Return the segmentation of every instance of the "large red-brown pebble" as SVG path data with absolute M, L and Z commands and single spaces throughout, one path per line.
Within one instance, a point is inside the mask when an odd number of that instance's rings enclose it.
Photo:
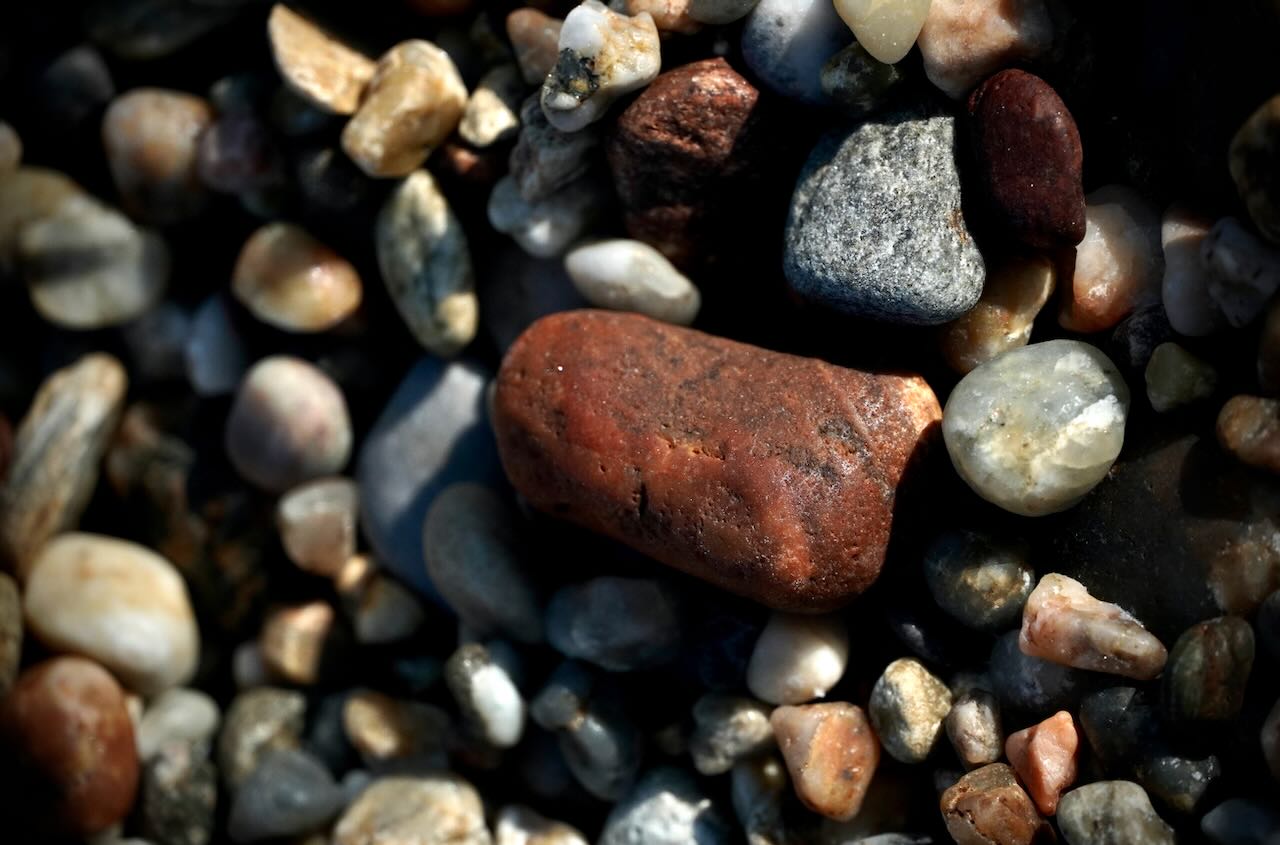
M 510 480 L 534 507 L 614 538 L 673 567 L 776 609 L 820 613 L 840 606 L 869 587 L 883 566 L 899 483 L 940 424 L 940 407 L 930 387 L 919 377 L 871 374 L 750 346 L 630 314 L 589 310 L 558 313 L 536 322 L 511 346 L 498 376 L 494 420 L 502 460 Z
M 940 808 L 948 832 L 957 845 L 1048 845 L 1056 840 L 1052 829 L 1039 815 L 1031 799 L 1016 781 L 1013 770 L 1005 764 L 996 763 L 971 771 L 945 791 L 940 800 Z
M 1011 234 L 1032 247 L 1045 248 L 1076 245 L 1085 236 L 1085 202 L 1082 183 L 1083 152 L 1078 128 L 1066 105 L 1050 85 L 1035 75 L 1011 68 L 989 78 L 971 94 L 968 104 L 975 155 L 981 180 L 994 212 Z
M 750 194 L 765 151 L 757 89 L 719 57 L 692 63 L 661 74 L 619 117 L 606 151 L 629 235 L 653 246 L 678 265 L 686 267 L 707 257 L 732 236 L 735 221 L 756 209 Z
M 139 764 L 133 728 L 122 689 L 103 667 L 80 657 L 58 657 L 29 668 L 19 678 L 11 693 L 0 702 L 0 764 L 6 784 L 5 804 L 17 817 L 18 830 L 29 831 L 35 842 L 60 834 L 88 837 L 121 822 L 133 806 L 139 779 Z M 15 818 L 6 812 L 6 829 L 12 831 Z M 25 841 L 20 833 L 14 841 Z

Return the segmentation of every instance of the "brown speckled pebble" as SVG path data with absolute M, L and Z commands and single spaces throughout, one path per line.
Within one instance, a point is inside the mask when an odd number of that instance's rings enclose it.
M 1017 783 L 1012 768 L 1002 763 L 995 763 L 968 773 L 942 794 L 940 808 L 949 833 L 958 845 L 1046 845 L 1055 841 L 1052 829 L 1039 815 L 1029 796 Z
M 494 420 L 502 461 L 512 482 L 534 507 L 613 537 L 656 559 L 777 609 L 816 613 L 838 607 L 871 586 L 884 561 L 898 486 L 914 456 L 938 428 L 940 408 L 927 383 L 916 377 L 875 375 L 761 349 L 628 314 L 574 310 L 535 322 L 510 349 L 498 377 Z

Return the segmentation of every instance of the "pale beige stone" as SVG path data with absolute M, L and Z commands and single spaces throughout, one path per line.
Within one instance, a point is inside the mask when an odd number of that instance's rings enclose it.
M 755 697 L 772 704 L 797 704 L 823 697 L 843 676 L 848 660 L 849 647 L 847 631 L 843 622 L 837 615 L 811 617 L 774 611 L 754 647 L 747 670 L 747 686 Z
M 336 114 L 353 114 L 359 104 L 362 92 L 374 74 L 375 64 L 371 59 L 344 44 L 283 4 L 279 2 L 273 6 L 268 21 L 268 36 L 276 66 L 284 79 L 292 89 L 318 108 Z
M 582 833 L 575 828 L 562 822 L 546 818 L 526 807 L 518 805 L 507 805 L 498 812 L 495 828 L 495 845 L 589 845 Z
M 384 770 L 405 764 L 443 763 L 443 745 L 450 729 L 449 716 L 434 705 L 398 699 L 374 691 L 362 690 L 352 693 L 343 706 L 343 723 L 346 736 L 369 767 Z
M 358 503 L 358 488 L 355 482 L 344 478 L 325 478 L 303 484 L 282 496 L 277 506 L 276 519 L 284 549 L 292 562 L 305 571 L 324 576 L 335 576 L 355 553 Z
M 1004 739 L 999 705 L 994 695 L 982 689 L 975 688 L 962 693 L 954 703 L 945 720 L 945 729 L 957 756 L 967 770 L 997 762 L 1003 753 Z
M 868 707 L 872 723 L 886 751 L 897 760 L 906 763 L 922 763 L 931 752 L 943 728 L 943 722 L 952 708 L 951 690 L 914 658 L 901 658 L 889 664 L 873 686 Z
M 452 774 L 438 774 L 422 777 L 390 777 L 377 780 L 364 790 L 346 810 L 333 828 L 333 845 L 490 845 L 492 840 L 485 824 L 484 809 L 478 794 L 467 782 Z
M 1029 61 L 1047 51 L 1052 45 L 1054 33 L 1053 23 L 1045 0 L 932 0 L 917 41 L 923 60 L 926 75 L 933 84 L 954 99 L 964 98 L 983 79 L 1001 69 Z
M 1027 344 L 1037 315 L 1047 302 L 1055 287 L 1056 273 L 1053 263 L 1041 256 L 1008 258 L 989 272 L 979 302 L 961 317 L 941 328 L 940 345 L 948 363 L 956 372 L 966 373 L 1010 350 Z
M 321 680 L 328 663 L 332 663 L 335 657 L 336 635 L 335 627 L 336 613 L 326 601 L 318 600 L 294 606 L 279 608 L 269 613 L 264 623 L 259 640 L 262 658 L 269 672 L 291 684 L 312 685 Z
M 518 68 L 510 64 L 503 64 L 490 70 L 479 82 L 467 101 L 458 129 L 459 136 L 471 146 L 482 149 L 511 139 L 518 133 L 520 125 L 519 113 L 525 90 Z
M 506 29 L 525 82 L 532 85 L 542 83 L 557 61 L 559 50 L 559 39 L 563 21 L 547 15 L 536 8 L 526 7 L 513 10 L 506 19 Z
M 352 264 L 298 226 L 290 223 L 274 222 L 262 226 L 252 234 L 243 246 L 233 271 L 232 290 L 237 299 L 253 314 L 267 324 L 292 332 L 318 332 L 331 328 L 351 316 L 361 304 L 363 289 L 360 276 Z
M 930 9 L 930 0 L 834 0 L 836 11 L 853 32 L 858 42 L 878 61 L 888 64 L 896 63 L 905 57 L 915 43 Z
M 13 263 L 19 235 L 28 224 L 55 215 L 69 200 L 83 202 L 88 198 L 81 187 L 61 172 L 39 167 L 23 166 L 9 172 L 0 172 L 0 268 L 6 268 Z
M 701 23 L 690 16 L 691 0 L 625 0 L 625 9 L 628 14 L 634 16 L 644 12 L 651 15 L 658 30 L 663 33 L 690 34 L 700 31 Z
M 880 753 L 878 740 L 861 708 L 844 701 L 798 706 L 783 706 L 776 709 L 770 719 L 797 795 L 808 808 L 828 818 L 846 821 L 858 815 L 878 764 Z
M 102 138 L 109 168 L 124 207 L 131 215 L 159 224 L 177 223 L 195 216 L 206 206 L 207 192 L 198 175 L 197 165 L 200 135 L 214 122 L 213 108 L 205 99 L 183 92 L 157 88 L 137 88 L 123 94 L 111 102 L 102 119 Z

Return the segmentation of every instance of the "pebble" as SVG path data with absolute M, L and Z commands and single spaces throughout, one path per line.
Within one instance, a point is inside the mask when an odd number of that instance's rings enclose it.
M 281 497 L 276 508 L 276 521 L 284 550 L 292 562 L 306 572 L 327 577 L 334 577 L 355 552 L 357 538 L 358 486 L 347 478 L 324 478 L 305 483 L 290 490 Z
M 856 816 L 861 809 L 880 758 L 879 743 L 863 709 L 843 701 L 797 706 L 783 706 L 776 709 L 769 719 L 798 797 L 805 806 L 824 817 L 846 821 Z
M 636 784 L 611 810 L 596 845 L 674 845 L 681 842 L 690 845 L 726 845 L 733 840 L 733 833 L 728 820 L 717 805 L 703 793 L 697 781 L 685 771 L 668 767 L 658 767 L 648 771 Z
M 496 748 L 511 748 L 518 744 L 523 733 L 525 721 L 525 702 L 510 673 L 497 661 L 483 645 L 471 643 L 459 647 L 445 664 L 445 680 L 465 719 L 488 744 Z
M 471 785 L 456 775 L 442 773 L 420 777 L 388 777 L 375 780 L 347 808 L 333 829 L 332 845 L 490 845 L 492 839 L 485 824 L 484 809 L 479 796 Z
M 347 46 L 283 4 L 278 2 L 272 6 L 267 31 L 274 62 L 281 76 L 293 91 L 315 107 L 329 113 L 345 115 L 353 114 L 360 103 L 362 94 L 375 74 L 375 63 L 367 57 Z
M 139 758 L 144 761 L 150 760 L 170 744 L 211 746 L 221 721 L 221 714 L 215 701 L 204 692 L 192 688 L 175 687 L 162 692 L 150 702 L 136 726 L 136 735 Z
M 426 613 L 416 597 L 409 589 L 393 579 L 375 571 L 369 578 L 365 579 L 355 594 L 349 597 L 349 609 L 356 642 L 367 645 L 380 645 L 402 642 L 414 636 L 421 628 L 426 620 Z
M 952 696 L 948 687 L 915 659 L 903 658 L 894 661 L 887 666 L 873 687 L 868 706 L 872 723 L 885 749 L 892 758 L 904 763 L 920 763 L 928 757 L 943 729 L 943 722 L 952 707 Z
M 1080 671 L 1024 654 L 1019 647 L 1019 632 L 1012 631 L 998 638 L 990 654 L 987 673 L 995 693 L 1003 705 L 1012 709 L 1036 715 L 1042 715 L 1071 705 L 1078 696 L 1084 677 Z
M 690 0 L 622 0 L 625 12 L 633 17 L 642 13 L 650 13 L 657 28 L 663 36 L 675 34 L 687 35 L 696 33 L 701 30 L 700 22 L 692 18 L 689 13 Z
M 1072 790 L 1063 796 L 1057 808 L 1057 822 L 1068 845 L 1175 845 L 1177 840 L 1173 829 L 1157 815 L 1146 792 L 1137 784 L 1127 781 L 1099 781 Z
M 1055 287 L 1057 274 L 1052 263 L 1042 256 L 1019 256 L 1004 260 L 988 271 L 981 298 L 976 305 L 958 319 L 944 325 L 940 333 L 940 346 L 947 363 L 957 372 L 964 374 L 1010 350 L 1025 346 L 1029 340 L 1036 317 L 1047 302 Z
M 1232 139 L 1229 154 L 1230 173 L 1252 220 L 1260 232 L 1273 243 L 1280 243 L 1280 205 L 1276 198 L 1276 185 L 1280 183 L 1280 169 L 1277 164 L 1277 140 L 1280 136 L 1280 95 L 1263 102 L 1243 124 Z
M 181 382 L 185 377 L 185 348 L 191 329 L 191 314 L 187 308 L 173 300 L 164 300 L 121 328 L 121 335 L 129 353 L 129 367 L 138 374 L 140 382 L 151 384 Z
M 300 692 L 264 686 L 241 692 L 233 698 L 226 712 L 218 739 L 216 760 L 218 769 L 226 783 L 233 791 L 246 781 L 262 760 L 272 751 L 298 748 L 301 743 L 307 701 Z
M 1209 272 L 1208 292 L 1230 326 L 1237 328 L 1247 325 L 1257 317 L 1280 286 L 1280 248 L 1259 239 L 1232 217 L 1226 217 L 1216 223 L 1201 243 L 1200 259 Z
M 125 208 L 134 216 L 161 225 L 176 223 L 191 218 L 203 210 L 207 197 L 198 175 L 197 165 L 200 136 L 214 120 L 210 104 L 202 98 L 182 92 L 156 88 L 137 88 L 114 99 L 103 116 L 102 138 L 110 171 Z
M 1156 347 L 1147 365 L 1144 376 L 1148 399 L 1153 409 L 1159 413 L 1169 412 L 1212 396 L 1217 386 L 1217 373 L 1213 367 L 1178 344 L 1171 342 L 1165 342 Z
M 228 22 L 233 15 L 233 10 L 215 4 L 182 2 L 178 0 L 122 0 L 122 2 L 101 2 L 84 4 L 83 25 L 90 38 L 120 58 L 132 61 L 143 61 L 167 57 Z
M 1051 573 L 1043 576 L 1025 604 L 1018 646 L 1025 654 L 1068 666 L 1143 680 L 1152 680 L 1163 671 L 1168 656 L 1165 647 L 1131 615 L 1118 605 L 1102 601 L 1092 596 L 1080 582 L 1061 574 Z
M 1164 711 L 1173 724 L 1210 721 L 1229 722 L 1239 716 L 1244 703 L 1245 689 L 1253 666 L 1255 647 L 1253 630 L 1249 623 L 1239 617 L 1223 616 L 1193 625 L 1180 636 L 1170 652 L 1162 687 Z
M 988 631 L 1001 631 L 1016 623 L 1035 584 L 1035 574 L 1027 559 L 1029 550 L 1022 543 L 972 531 L 951 531 L 941 535 L 926 551 L 924 565 L 926 583 L 936 603 L 951 616 L 967 626 Z
M 845 313 L 897 323 L 935 325 L 958 318 L 973 307 L 981 296 L 985 272 L 983 259 L 967 227 L 961 208 L 960 176 L 955 163 L 955 118 L 911 109 L 859 125 L 849 133 L 831 132 L 817 144 L 798 178 L 786 225 L 784 267 L 789 284 L 801 297 Z
M 211 190 L 221 193 L 236 195 L 275 187 L 281 178 L 281 159 L 272 137 L 270 128 L 253 113 L 236 111 L 221 114 L 202 134 L 199 143 L 197 170 L 202 183 Z
M 127 384 L 126 372 L 120 362 L 108 355 L 95 352 L 52 374 L 40 385 L 14 436 L 7 479 L 0 491 L 0 549 L 12 564 L 19 581 L 25 580 L 38 553 L 50 537 L 77 525 L 98 480 L 98 469 L 122 413 Z
M 581 178 L 552 194 L 531 202 L 522 197 L 514 176 L 508 175 L 498 181 L 490 195 L 487 207 L 488 220 L 494 229 L 513 238 L 522 249 L 534 258 L 548 258 L 561 255 L 595 222 L 606 202 L 604 188 L 596 179 L 589 176 Z
M 744 61 L 753 74 L 774 92 L 807 105 L 825 105 L 828 101 L 821 87 L 821 68 L 830 58 L 851 41 L 849 30 L 842 23 L 833 4 L 827 0 L 758 0 L 747 17 L 741 33 L 741 50 Z M 725 0 L 713 0 L 718 5 L 724 6 Z
M 1272 806 L 1244 798 L 1234 798 L 1223 802 L 1204 815 L 1200 824 L 1201 832 L 1215 845 L 1270 845 L 1274 840 L 1274 835 L 1280 828 L 1280 813 Z
M 816 612 L 836 608 L 871 584 L 882 563 L 893 496 L 913 452 L 937 423 L 937 401 L 922 380 L 910 377 L 872 375 L 751 347 L 634 315 L 585 310 L 540 319 L 508 352 L 499 375 L 495 403 L 495 428 L 506 471 L 515 487 L 535 508 L 601 532 L 663 562 L 775 608 Z M 596 448 L 569 447 L 561 434 L 567 418 L 588 442 L 601 442 Z M 874 471 L 847 461 L 849 448 L 869 455 Z M 751 448 L 763 438 L 773 445 L 768 457 Z M 800 512 L 812 528 L 800 533 L 792 516 Z M 877 410 L 861 416 L 854 411 L 863 406 Z M 734 371 L 735 379 L 717 378 L 722 371 Z
M 1163 807 L 1167 807 L 1173 812 L 1186 816 L 1203 811 L 1205 797 L 1218 791 L 1223 774 L 1222 766 L 1217 756 L 1212 755 L 1199 759 L 1174 753 L 1166 748 L 1156 753 L 1144 756 L 1134 765 L 1134 777 Z
M 1003 754 L 1004 734 L 998 701 L 992 693 L 980 688 L 974 688 L 958 695 L 944 721 L 945 729 L 958 758 L 967 769 L 973 769 L 998 761 Z
M 776 755 L 762 755 L 741 762 L 735 765 L 731 773 L 731 798 L 736 817 L 745 834 L 748 845 L 774 845 L 787 841 L 788 831 L 783 815 L 783 800 L 788 784 L 788 775 L 783 763 Z
M 1265 392 L 1273 394 L 1280 393 L 1280 300 L 1276 300 L 1270 307 L 1265 318 L 1258 349 L 1257 372 L 1259 386 Z
M 458 134 L 468 144 L 481 149 L 513 139 L 518 134 L 520 127 L 519 114 L 525 91 L 519 68 L 510 64 L 503 64 L 492 69 L 482 77 L 468 99 L 458 127 Z
M 512 11 L 507 17 L 504 25 L 525 84 L 540 85 L 555 66 L 559 55 L 559 40 L 563 21 L 548 15 L 536 8 L 526 6 Z
M 1112 328 L 1142 305 L 1159 298 L 1164 270 L 1160 218 L 1157 211 L 1139 194 L 1124 186 L 1110 185 L 1091 192 L 1086 198 L 1086 226 L 1084 238 L 1077 247 L 1074 275 L 1059 315 L 1059 324 L 1070 331 L 1090 333 Z
M 656 667 L 671 662 L 679 655 L 682 644 L 682 604 L 680 596 L 664 582 L 650 579 L 604 576 L 561 588 L 552 597 L 545 614 L 546 639 L 556 650 L 569 657 L 580 659 L 614 672 L 626 672 Z
M 542 107 L 550 123 L 562 132 L 574 132 L 600 120 L 617 98 L 650 84 L 657 76 L 661 62 L 658 30 L 651 15 L 644 12 L 634 17 L 614 12 L 598 0 L 584 0 L 565 17 L 559 38 L 557 62 L 544 81 L 541 94 Z
M 565 660 L 554 670 L 543 687 L 530 703 L 530 715 L 538 725 L 549 731 L 571 727 L 580 717 L 597 685 L 595 674 L 584 664 L 574 660 Z
M 835 8 L 840 17 L 851 29 L 859 44 L 880 62 L 891 64 L 901 61 L 914 45 L 930 8 L 930 0 L 910 0 L 894 3 L 883 3 L 876 0 L 835 0 Z
M 76 657 L 57 657 L 27 668 L 0 703 L 0 768 L 8 769 L 6 780 L 11 790 L 6 797 L 6 825 L 22 830 L 24 819 L 35 829 L 87 837 L 104 831 L 124 820 L 134 802 L 140 776 L 133 729 L 123 691 L 107 671 L 91 661 Z
M 70 202 L 85 203 L 85 194 L 82 188 L 61 172 L 38 167 L 22 166 L 0 178 L 0 268 L 9 269 L 15 260 L 18 237 L 26 226 L 58 213 L 65 204 Z
M 1263 756 L 1274 779 L 1280 783 L 1280 700 L 1279 698 L 1263 722 L 1259 737 Z
M 13 126 L 6 122 L 0 120 L 0 174 L 6 174 L 17 170 L 22 160 L 23 147 L 21 139 Z
M 1060 711 L 1047 719 L 1010 735 L 1005 744 L 1006 754 L 1019 779 L 1041 812 L 1048 816 L 1055 814 L 1061 794 L 1074 783 L 1078 773 L 1080 740 L 1073 720 L 1069 712 Z
M 154 842 L 169 845 L 208 845 L 213 840 L 218 797 L 217 772 L 207 758 L 207 747 L 185 744 L 166 745 L 158 756 L 148 761 L 144 767 L 141 791 L 136 810 L 137 826 L 140 832 Z
M 339 387 L 323 372 L 301 359 L 279 355 L 260 360 L 250 369 L 241 382 L 226 422 L 224 445 L 232 464 L 243 478 L 267 491 L 282 493 L 305 482 L 342 471 L 349 457 L 353 438 L 345 399 Z
M 754 699 L 721 693 L 707 693 L 699 698 L 692 709 L 694 725 L 689 741 L 689 751 L 695 767 L 700 774 L 711 776 L 728 772 L 740 761 L 772 747 L 774 734 L 770 721 L 770 707 Z
M 655 319 L 680 325 L 690 325 L 696 317 L 701 301 L 698 289 L 657 250 L 645 243 L 633 240 L 617 239 L 598 242 L 576 248 L 567 254 L 565 260 L 566 268 L 577 289 L 595 307 L 640 313 Z
M 844 623 L 837 615 L 813 616 L 774 612 L 756 642 L 747 669 L 747 686 L 756 697 L 771 704 L 800 704 L 823 696 L 840 681 L 847 665 L 849 653 L 848 635 Z
M 1054 40 L 1054 25 L 1048 5 L 1044 0 L 1019 0 L 1009 3 L 991 3 L 984 0 L 932 0 L 917 41 L 927 79 L 953 99 L 962 99 L 983 80 L 1001 68 L 1034 60 L 1049 50 Z
M 38 69 L 35 83 L 36 97 L 45 122 L 57 131 L 70 132 L 85 132 L 101 114 L 104 107 L 115 97 L 117 90 L 110 70 L 101 52 L 91 44 L 81 43 L 57 53 Z
M 634 781 L 642 763 L 643 739 L 638 729 L 617 704 L 592 701 L 573 723 L 559 733 L 559 750 L 573 776 L 588 793 L 602 800 L 617 802 Z
M 1170 324 L 1177 333 L 1190 337 L 1208 336 L 1225 325 L 1225 318 L 1210 293 L 1211 274 L 1201 259 L 1201 247 L 1213 223 L 1180 206 L 1174 205 L 1165 212 L 1161 226 L 1161 235 L 1165 266 L 1162 284 L 1162 301 Z
M 587 845 L 587 841 L 581 832 L 568 824 L 546 818 L 526 807 L 518 805 L 507 805 L 500 810 L 496 819 L 494 837 L 494 845 Z
M 0 572 L 0 701 L 8 693 L 16 680 L 21 659 L 23 638 L 23 626 L 21 594 L 16 581 L 7 574 Z
M 465 232 L 433 177 L 425 170 L 417 170 L 400 183 L 385 202 L 376 220 L 375 238 L 379 268 L 394 305 L 416 339 L 427 350 L 445 358 L 455 355 L 474 339 L 480 319 L 469 245 Z
M 532 581 L 520 532 L 521 515 L 497 492 L 486 485 L 462 481 L 444 489 L 433 502 L 423 529 L 426 569 L 432 583 L 461 620 L 480 635 L 500 634 L 524 643 L 537 643 L 543 639 L 542 609 Z
M 1062 339 L 1043 342 L 1016 349 L 972 371 L 954 388 L 944 411 L 942 429 L 947 449 L 957 473 L 983 498 L 1011 512 L 1026 516 L 1037 516 L 1064 510 L 1077 503 L 1106 476 L 1122 449 L 1130 391 L 1113 363 L 1096 348 L 1079 341 Z
M 880 109 L 896 96 L 907 78 L 893 65 L 877 61 L 862 45 L 854 42 L 830 57 L 822 67 L 820 79 L 822 92 L 850 118 L 864 117 Z
M 328 330 L 351 316 L 360 305 L 363 289 L 360 277 L 353 265 L 298 225 L 276 222 L 259 227 L 247 240 L 241 250 L 232 275 L 232 293 L 257 318 L 267 324 L 291 332 L 316 332 Z
M 338 628 L 334 608 L 325 600 L 314 600 L 305 603 L 280 607 L 268 612 L 264 620 L 259 639 L 261 655 L 268 672 L 283 681 L 300 686 L 314 685 L 339 673 L 343 658 L 349 656 L 343 632 Z
M 1029 845 L 1054 841 L 1052 831 L 1038 813 L 1029 796 L 1016 782 L 1013 770 L 1005 764 L 995 763 L 968 773 L 943 793 L 940 800 L 940 807 L 948 832 L 958 845 Z
M 438 768 L 444 764 L 443 748 L 451 730 L 450 719 L 444 711 L 432 705 L 414 701 L 398 699 L 373 691 L 362 690 L 352 693 L 343 706 L 343 724 L 347 738 L 369 768 L 376 771 L 403 768 Z
M 490 376 L 476 364 L 464 361 L 446 362 L 428 355 L 411 367 L 363 440 L 355 471 L 360 490 L 360 524 L 380 563 L 414 589 L 429 596 L 433 591 L 424 565 L 423 528 L 428 509 L 442 489 L 457 481 L 497 482 L 502 475 L 485 408 L 484 391 Z
M 422 166 L 432 151 L 452 133 L 461 120 L 467 99 L 467 89 L 449 54 L 434 44 L 421 40 L 409 40 L 396 45 L 379 59 L 376 70 L 363 95 L 358 109 L 343 130 L 341 140 L 343 151 L 370 177 L 399 177 L 408 175 Z
M 537 96 L 533 95 L 523 101 L 519 112 L 520 129 L 515 146 L 509 157 L 510 174 L 515 180 L 521 197 L 530 204 L 550 197 L 581 178 L 595 163 L 595 152 L 601 142 L 601 131 L 596 127 L 587 127 L 576 132 L 561 132 L 548 121 Z
M 661 75 L 621 113 L 606 146 L 609 164 L 628 235 L 653 247 L 682 268 L 719 257 L 717 253 L 737 249 L 745 222 L 744 208 L 752 208 L 758 196 L 759 170 L 768 165 L 771 148 L 766 135 L 767 113 L 760 103 L 760 92 L 721 57 L 689 63 Z
M 73 532 L 59 535 L 44 545 L 31 565 L 24 596 L 24 609 L 29 631 L 51 649 L 78 653 L 94 659 L 117 675 L 129 687 L 142 694 L 153 694 L 188 681 L 194 673 L 200 650 L 200 637 L 184 581 L 171 563 L 145 547 L 106 536 Z
M 187 380 L 198 397 L 222 396 L 234 392 L 249 368 L 250 362 L 246 345 L 232 318 L 228 297 L 216 293 L 202 302 L 194 312 L 183 352 Z
M 228 824 L 228 834 L 234 842 L 246 843 L 304 834 L 316 830 L 335 816 L 342 807 L 344 795 L 330 773 L 319 760 L 302 751 L 289 749 L 274 751 L 265 756 L 236 792 L 232 802 Z

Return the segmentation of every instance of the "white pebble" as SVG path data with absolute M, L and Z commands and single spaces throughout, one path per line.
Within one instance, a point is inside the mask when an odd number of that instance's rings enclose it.
M 691 325 L 701 305 L 699 290 L 659 252 L 647 244 L 635 240 L 617 239 L 603 241 L 579 247 L 568 253 L 565 260 L 566 269 L 578 291 L 593 305 L 598 307 L 640 313 L 658 320 L 681 325 Z
M 838 615 L 811 616 L 774 612 L 756 643 L 748 665 L 747 686 L 755 697 L 772 704 L 798 704 L 823 697 L 843 676 L 848 661 L 848 641 L 846 628 Z
M 548 258 L 560 255 L 583 234 L 604 202 L 603 192 L 598 182 L 590 178 L 581 178 L 548 197 L 532 202 L 526 201 L 521 195 L 514 178 L 508 174 L 495 185 L 488 204 L 488 219 L 495 229 L 511 236 L 526 253 L 537 258 Z
M 836 11 L 853 32 L 858 42 L 878 61 L 888 64 L 893 64 L 903 59 L 915 43 L 930 7 L 930 0 L 835 0 Z

